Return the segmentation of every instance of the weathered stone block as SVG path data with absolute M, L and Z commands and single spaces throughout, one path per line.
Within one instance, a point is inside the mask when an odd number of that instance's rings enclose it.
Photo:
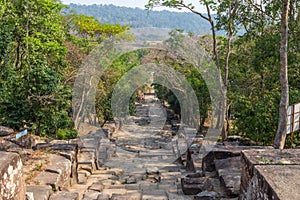
M 31 185 L 33 186 L 29 185 L 31 186 L 26 186 L 26 192 L 31 193 L 33 193 L 34 200 L 48 200 L 50 195 L 51 193 L 52 195 L 52 190 L 51 186 L 47 185 Z
M 299 193 L 300 183 L 299 181 L 300 177 L 300 156 L 299 158 L 300 150 L 298 149 L 294 149 L 292 150 L 252 150 L 242 152 L 242 160 L 243 164 L 242 171 L 241 186 L 240 195 L 239 199 L 244 200 L 269 199 L 277 200 L 282 199 L 300 199 L 300 191 Z
M 97 200 L 109 200 L 110 199 L 108 194 L 99 194 L 97 198 Z
M 59 192 L 51 195 L 49 200 L 79 200 L 79 193 L 75 192 Z
M 59 187 L 64 188 L 66 188 L 70 186 L 71 167 L 71 162 L 67 159 L 64 157 L 58 155 L 52 154 L 49 155 L 50 160 L 46 167 L 45 171 L 59 174 L 60 183 Z
M 98 192 L 102 192 L 104 188 L 104 185 L 98 182 L 93 183 L 90 187 L 89 185 L 88 190 L 97 191 Z
M 141 200 L 142 198 L 142 194 L 140 193 L 129 193 L 127 194 L 112 194 L 111 200 Z
M 0 164 L 1 162 L 0 169 L 0 196 L 4 200 L 8 200 L 12 199 L 17 200 L 24 200 L 25 198 L 25 184 L 23 179 L 22 164 L 21 160 L 18 154 L 14 153 L 2 152 L 0 152 Z
M 11 134 L 14 133 L 14 130 L 8 127 L 2 126 L 0 126 L 0 136 L 6 136 Z
M 89 191 L 85 193 L 83 199 L 84 200 L 97 200 L 99 195 L 100 195 L 100 192 L 93 191 Z

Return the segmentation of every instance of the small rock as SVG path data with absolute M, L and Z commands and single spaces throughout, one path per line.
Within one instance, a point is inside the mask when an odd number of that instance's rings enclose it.
M 14 133 L 14 130 L 8 127 L 2 126 L 0 126 L 0 136 L 6 136 L 11 134 Z
M 159 174 L 159 171 L 157 167 L 150 167 L 146 169 L 146 173 L 149 175 L 150 174 Z
M 97 182 L 93 183 L 90 187 L 89 185 L 88 190 L 97 191 L 98 192 L 102 192 L 104 188 L 104 185 L 100 183 Z
M 137 181 L 135 177 L 136 176 L 129 176 L 131 177 L 127 178 L 125 182 L 127 183 L 125 184 L 133 184 L 137 183 Z

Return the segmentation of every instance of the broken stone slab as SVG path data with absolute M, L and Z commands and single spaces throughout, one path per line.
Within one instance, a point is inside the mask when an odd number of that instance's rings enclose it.
M 219 159 L 214 161 L 217 172 L 222 169 L 226 169 L 226 171 L 234 170 L 235 171 L 241 171 L 242 167 L 242 163 L 241 158 L 240 156 L 235 156 L 237 157 L 233 157 L 225 159 Z M 227 174 L 230 173 L 229 171 Z
M 241 173 L 237 174 L 233 174 L 223 175 L 220 177 L 221 184 L 225 187 L 225 191 L 228 196 L 233 197 L 238 197 L 239 193 L 240 193 L 241 177 Z
M 242 165 L 241 158 L 239 155 L 238 157 L 234 157 L 225 159 L 216 160 L 214 161 L 216 170 L 218 174 L 221 183 L 224 187 L 227 194 L 229 196 L 235 197 L 239 195 L 239 193 L 241 181 L 240 182 L 241 177 Z
M 71 162 L 67 159 L 65 157 L 53 154 L 49 154 L 49 162 L 46 167 L 45 170 L 47 172 L 55 173 L 59 175 L 58 186 L 60 188 L 66 188 L 70 186 L 71 168 Z
M 88 190 L 100 192 L 102 192 L 104 188 L 104 185 L 102 183 L 96 182 L 94 183 L 90 186 L 89 185 Z
M 111 200 L 141 200 L 142 198 L 142 194 L 140 193 L 128 193 L 126 194 L 112 194 Z
M 104 189 L 102 192 L 102 194 L 109 195 L 110 199 L 111 198 L 113 194 L 122 194 L 123 195 L 127 193 L 127 190 L 125 189 Z
M 32 193 L 34 198 L 34 200 L 48 200 L 51 194 L 53 193 L 52 190 L 51 186 L 47 185 L 28 185 L 30 186 L 26 186 L 26 192 L 28 193 Z
M 8 127 L 2 126 L 0 126 L 0 136 L 7 136 L 14 133 L 14 130 Z
M 49 154 L 49 162 L 45 168 L 45 171 L 42 172 L 35 177 L 34 180 L 35 181 L 41 185 L 49 185 L 51 186 L 53 191 L 56 191 L 61 190 L 70 186 L 71 163 L 69 160 L 61 156 L 53 154 Z
M 70 181 L 71 185 L 77 182 L 77 161 L 78 149 L 78 145 L 76 144 L 65 144 L 65 142 L 60 142 L 60 140 L 55 141 L 57 142 L 47 143 L 40 143 L 34 146 L 34 149 L 44 150 L 48 150 L 52 152 L 55 152 L 61 156 L 66 158 L 67 159 L 71 162 L 71 168 Z
M 97 198 L 97 200 L 110 200 L 109 195 L 107 194 L 99 194 Z
M 157 190 L 149 189 L 145 191 L 143 191 L 143 193 L 142 200 L 168 200 L 167 192 L 165 191 Z
M 95 191 L 87 191 L 89 192 L 85 192 L 83 198 L 83 200 L 97 200 L 99 195 L 102 193 Z
M 50 200 L 65 200 L 63 199 L 68 200 L 79 200 L 79 193 L 75 192 L 57 192 L 59 193 L 52 194 L 49 199 Z
M 38 184 L 39 185 L 47 185 L 51 186 L 51 187 L 53 191 L 57 191 L 60 190 L 62 184 L 63 184 L 60 180 L 60 175 L 56 173 L 48 172 L 44 171 L 39 174 L 39 175 L 34 178 L 34 182 Z
M 207 177 L 188 178 L 187 178 L 186 177 L 182 178 L 181 179 L 181 185 L 183 193 L 187 195 L 195 195 L 203 191 L 208 190 L 212 190 L 213 188 L 212 184 L 209 178 Z
M 213 191 L 204 191 L 200 193 L 199 193 L 196 195 L 194 197 L 195 200 L 216 200 L 218 196 L 218 193 L 217 193 Z
M 208 171 L 210 172 L 215 171 L 215 165 L 214 161 L 217 159 L 225 159 L 227 158 L 241 156 L 241 152 L 244 150 L 251 149 L 273 149 L 272 147 L 268 147 L 252 146 L 227 146 L 217 145 L 203 157 L 202 162 L 202 171 Z
M 26 198 L 26 194 L 25 183 L 23 179 L 22 164 L 22 162 L 18 154 L 15 153 L 5 152 L 0 151 L 0 164 L 1 162 L 0 169 L 0 197 L 4 199 L 8 199 L 23 200 Z

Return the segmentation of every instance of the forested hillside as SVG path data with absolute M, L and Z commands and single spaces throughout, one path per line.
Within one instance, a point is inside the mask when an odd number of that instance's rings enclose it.
M 197 16 L 190 13 L 179 12 L 159 11 L 151 11 L 145 10 L 138 8 L 134 8 L 120 7 L 112 5 L 84 5 L 70 4 L 69 6 L 70 10 L 74 10 L 76 13 L 90 16 L 94 16 L 101 23 L 128 25 L 132 28 L 139 28 L 152 27 L 174 29 L 182 29 L 186 32 L 192 32 L 198 34 L 204 34 L 210 32 L 210 28 L 208 23 L 204 20 Z
M 149 7 L 158 5 L 176 8 L 187 7 L 194 13 L 175 13 L 164 11 L 159 12 L 145 11 L 141 9 L 121 8 L 114 6 L 96 6 L 70 5 L 69 11 L 59 0 L 18 0 L 14 1 L 0 1 L 0 125 L 11 127 L 16 131 L 29 126 L 32 133 L 43 136 L 65 139 L 76 137 L 76 122 L 85 121 L 73 116 L 72 95 L 74 83 L 86 58 L 108 38 L 123 39 L 133 44 L 134 38 L 128 31 L 133 27 L 151 27 L 168 28 L 169 39 L 163 42 L 176 50 L 185 38 L 190 38 L 188 44 L 193 44 L 192 48 L 185 49 L 182 53 L 190 53 L 198 59 L 196 50 L 203 49 L 215 66 L 213 78 L 217 78 L 223 98 L 219 103 L 220 111 L 214 127 L 222 128 L 224 140 L 228 133 L 246 137 L 259 144 L 268 145 L 273 144 L 280 118 L 285 120 L 282 133 L 286 133 L 287 117 L 282 117 L 281 113 L 286 113 L 288 106 L 300 101 L 300 1 L 292 0 L 288 5 L 276 0 L 271 0 L 261 6 L 263 10 L 257 10 L 257 2 L 240 3 L 239 1 L 208 1 L 200 0 L 214 15 L 209 12 L 205 16 L 194 10 L 194 6 L 184 4 L 184 1 L 162 0 L 149 0 Z M 201 130 L 204 126 L 206 121 L 213 114 L 211 102 L 214 98 L 208 91 L 209 87 L 197 69 L 197 63 L 190 63 L 183 57 L 176 57 L 160 50 L 150 51 L 142 49 L 108 59 L 109 66 L 96 83 L 95 90 L 95 119 L 90 120 L 101 125 L 114 119 L 111 108 L 111 101 L 114 89 L 121 77 L 134 67 L 151 63 L 165 64 L 184 75 L 195 92 L 199 102 L 199 113 L 203 119 L 198 124 Z M 181 110 L 174 92 L 156 84 L 157 93 L 162 101 L 168 102 L 171 108 L 180 115 Z M 293 136 L 288 134 L 286 146 L 293 147 L 300 144 L 299 130 Z M 179 29 L 200 33 L 209 33 L 201 36 L 186 33 Z M 241 27 L 246 31 L 242 36 L 238 34 Z M 152 36 L 156 38 L 156 33 L 147 28 Z M 223 37 L 217 34 L 219 30 L 223 31 Z M 123 84 L 125 93 L 128 89 Z M 109 46 L 108 50 L 115 49 Z M 135 99 L 130 100 L 131 105 Z

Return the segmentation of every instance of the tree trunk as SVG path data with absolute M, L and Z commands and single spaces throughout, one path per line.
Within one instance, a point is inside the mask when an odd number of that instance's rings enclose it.
M 281 17 L 281 37 L 280 58 L 280 73 L 281 93 L 281 97 L 279 111 L 279 121 L 274 143 L 274 148 L 279 149 L 283 149 L 285 144 L 285 141 L 287 133 L 287 111 L 289 104 L 289 96 L 288 75 L 288 65 L 287 60 L 288 56 L 287 52 L 288 42 L 288 12 L 290 1 L 291 0 L 283 0 L 283 7 Z

